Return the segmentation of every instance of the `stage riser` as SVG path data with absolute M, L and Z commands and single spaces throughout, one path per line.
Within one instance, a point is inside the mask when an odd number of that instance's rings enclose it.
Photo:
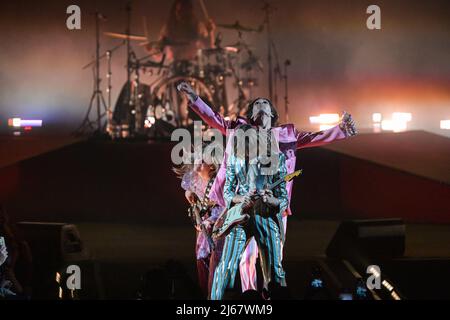
M 39 220 L 73 222 L 82 221 L 127 222 L 146 222 L 180 224 L 189 224 L 186 214 L 187 207 L 180 181 L 172 172 L 171 151 L 173 143 L 144 143 L 81 142 L 70 146 L 0 169 L 0 200 L 18 220 Z M 408 222 L 450 223 L 450 186 L 445 184 L 322 148 L 299 150 L 297 168 L 303 168 L 303 174 L 294 184 L 291 207 L 295 217 L 320 219 L 375 218 L 399 217 Z

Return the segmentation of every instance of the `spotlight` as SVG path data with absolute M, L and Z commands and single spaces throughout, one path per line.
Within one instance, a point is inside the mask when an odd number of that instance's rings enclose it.
M 391 119 L 393 120 L 386 120 L 388 119 L 381 121 L 381 126 L 382 130 L 387 131 L 399 132 L 404 131 L 407 129 L 407 122 L 398 120 Z
M 395 112 L 392 114 L 392 118 L 394 121 L 405 122 L 410 122 L 412 119 L 412 114 L 410 113 L 399 112 Z
M 393 287 L 387 280 L 383 280 L 382 284 L 388 291 L 392 291 L 393 289 Z
M 8 125 L 11 127 L 17 127 L 15 128 L 22 127 L 41 127 L 42 125 L 42 120 L 27 120 L 19 118 L 10 118 L 12 119 L 8 119 Z
M 450 120 L 441 120 L 440 123 L 440 128 L 443 129 L 450 130 Z
M 310 116 L 310 123 L 315 124 L 335 124 L 339 122 L 340 118 L 338 114 L 321 114 L 318 116 Z
M 382 114 L 380 113 L 373 113 L 372 115 L 372 119 L 374 123 L 380 123 L 382 120 Z

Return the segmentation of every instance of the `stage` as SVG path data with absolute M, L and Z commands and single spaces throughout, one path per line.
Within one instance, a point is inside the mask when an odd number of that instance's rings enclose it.
M 153 141 L 136 141 L 67 140 L 64 146 L 58 146 L 58 141 L 42 140 L 17 159 L 4 160 L 7 164 L 0 169 L 3 183 L 0 190 L 1 201 L 15 221 L 61 222 L 74 224 L 78 227 L 82 241 L 90 253 L 88 274 L 95 273 L 95 280 L 86 280 L 95 292 L 91 298 L 120 299 L 134 299 L 141 283 L 141 278 L 148 270 L 163 270 L 168 260 L 180 263 L 187 279 L 195 285 L 196 271 L 194 250 L 195 232 L 187 215 L 187 205 L 179 181 L 172 171 L 170 153 L 174 143 Z M 450 226 L 448 222 L 448 197 L 431 194 L 434 189 L 444 194 L 449 192 L 445 170 L 448 153 L 441 153 L 428 162 L 426 158 L 415 158 L 413 151 L 432 138 L 442 143 L 433 146 L 444 150 L 450 139 L 419 132 L 399 134 L 363 135 L 337 143 L 331 147 L 303 149 L 298 152 L 297 168 L 302 168 L 305 172 L 295 183 L 291 205 L 293 216 L 289 217 L 284 259 L 288 285 L 293 299 L 303 299 L 313 267 L 319 266 L 325 269 L 334 292 L 353 286 L 354 276 L 338 261 L 327 259 L 325 252 L 339 224 L 345 219 L 377 219 L 399 217 L 406 222 L 405 255 L 392 261 L 382 261 L 391 278 L 396 281 L 406 298 L 450 298 L 426 279 L 434 274 L 440 274 L 441 282 L 447 283 L 446 271 L 450 260 Z M 397 163 L 391 164 L 388 156 L 377 156 L 409 136 L 410 143 L 403 153 L 393 156 Z M 416 173 L 422 167 L 432 167 L 434 177 Z M 421 284 L 416 287 L 409 287 L 408 277 L 416 277 Z M 408 168 L 402 167 L 401 156 L 408 160 Z M 372 153 L 361 154 L 361 150 L 368 146 Z M 405 190 L 399 189 L 406 180 Z M 429 202 L 430 196 L 437 200 Z M 92 261 L 95 268 L 90 267 Z
M 450 299 L 450 41 L 450 0 L 379 1 L 372 5 L 365 1 L 297 0 L 145 0 L 47 1 L 15 0 L 2 3 L 0 32 L 4 41 L 0 58 L 0 300 L 195 300 L 218 300 L 312 300 L 417 300 Z M 238 266 L 245 239 L 254 236 L 259 248 L 256 277 L 253 266 L 257 249 L 249 248 Z M 234 289 L 227 288 L 233 281 L 235 267 L 239 268 Z M 222 251 L 222 242 L 213 240 L 228 235 Z M 282 231 L 287 214 L 286 240 Z M 258 288 L 241 292 L 241 275 L 244 288 Z
M 153 224 L 124 224 L 77 222 L 81 236 L 93 257 L 100 265 L 100 271 L 105 297 L 109 299 L 133 299 L 140 284 L 140 277 L 149 270 L 163 266 L 168 260 L 173 259 L 181 262 L 186 268 L 190 277 L 196 280 L 196 270 L 194 250 L 195 230 L 187 223 L 183 226 L 169 226 Z M 340 222 L 335 220 L 304 220 L 293 217 L 288 220 L 287 239 L 285 249 L 284 263 L 287 275 L 287 283 L 294 299 L 302 299 L 308 286 L 307 282 L 313 267 L 318 261 L 325 259 L 325 250 Z M 405 256 L 400 260 L 407 261 L 412 266 L 414 261 L 425 260 L 442 260 L 447 262 L 450 257 L 450 225 L 412 224 L 406 224 L 406 249 Z M 435 275 L 426 273 L 426 268 L 422 268 L 422 277 L 434 277 Z M 179 219 L 185 219 L 181 211 Z M 444 287 L 445 279 L 441 279 Z

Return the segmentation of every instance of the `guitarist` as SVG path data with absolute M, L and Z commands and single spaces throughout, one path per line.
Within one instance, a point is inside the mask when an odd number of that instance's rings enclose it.
M 174 168 L 175 173 L 182 179 L 181 185 L 185 192 L 186 199 L 191 205 L 190 213 L 193 214 L 193 210 L 198 210 L 197 212 L 201 217 L 201 225 L 197 224 L 195 217 L 191 216 L 197 233 L 195 250 L 197 265 L 198 281 L 204 297 L 209 296 L 213 276 L 215 267 L 219 261 L 224 241 L 220 239 L 213 243 L 210 242 L 212 227 L 223 210 L 223 207 L 216 205 L 209 200 L 209 192 L 217 172 L 218 165 L 202 163 L 194 165 L 184 165 L 178 168 Z
M 228 155 L 226 167 L 226 179 L 224 189 L 224 197 L 227 210 L 238 205 L 251 217 L 246 223 L 234 226 L 226 237 L 221 258 L 215 272 L 210 299 L 215 300 L 222 300 L 226 287 L 230 288 L 234 287 L 235 277 L 240 259 L 248 242 L 254 237 L 260 253 L 260 260 L 264 281 L 264 288 L 268 289 L 268 284 L 272 281 L 282 286 L 286 286 L 285 275 L 281 262 L 283 237 L 283 227 L 282 216 L 288 205 L 288 195 L 285 181 L 281 183 L 271 191 L 266 189 L 266 186 L 278 180 L 286 175 L 285 155 L 279 151 L 275 155 L 277 161 L 275 168 L 269 173 L 263 170 L 264 162 L 260 160 L 264 155 L 253 156 L 251 150 L 256 150 L 256 145 L 261 137 L 251 125 L 242 125 L 238 130 L 254 132 L 245 141 L 245 148 L 244 152 L 235 151 Z M 236 150 L 236 142 L 234 141 L 234 150 Z M 257 201 L 254 196 L 260 196 Z M 268 149 L 273 152 L 272 148 Z
M 296 163 L 296 154 L 299 149 L 319 146 L 347 138 L 356 134 L 356 126 L 350 114 L 344 113 L 342 119 L 341 123 L 329 129 L 317 132 L 308 132 L 299 130 L 292 124 L 284 124 L 277 127 L 278 117 L 278 113 L 275 107 L 269 99 L 258 98 L 250 102 L 247 109 L 246 118 L 239 117 L 235 120 L 227 120 L 219 113 L 214 111 L 197 95 L 195 91 L 187 82 L 183 82 L 178 86 L 178 90 L 186 95 L 190 102 L 190 108 L 199 115 L 202 120 L 211 127 L 217 129 L 224 135 L 229 136 L 238 127 L 243 124 L 251 124 L 260 128 L 272 131 L 278 138 L 279 149 L 284 153 L 286 159 L 285 163 L 288 174 L 294 172 Z M 248 247 L 241 263 L 247 269 L 243 274 L 241 271 L 241 278 L 248 284 L 247 288 L 251 288 L 256 287 L 256 277 L 248 278 L 245 276 L 256 274 L 254 261 L 256 261 L 257 253 L 256 247 L 253 240 Z M 223 188 L 225 183 L 226 165 L 226 157 L 219 170 L 211 192 L 211 198 L 217 203 L 224 206 Z M 286 235 L 287 221 L 287 217 L 292 214 L 289 205 L 283 215 L 283 234 Z M 286 183 L 289 199 L 291 198 L 293 181 Z

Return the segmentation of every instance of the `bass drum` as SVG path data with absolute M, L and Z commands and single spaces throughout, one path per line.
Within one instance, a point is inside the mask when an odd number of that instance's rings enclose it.
M 199 78 L 195 77 L 172 76 L 168 78 L 163 79 L 154 86 L 152 92 L 152 102 L 151 107 L 156 116 L 157 112 L 161 114 L 173 115 L 173 119 L 163 119 L 177 126 L 189 126 L 195 118 L 188 110 L 188 99 L 183 95 L 179 94 L 176 87 L 181 82 L 186 81 L 193 87 L 197 94 L 199 96 L 212 107 L 214 107 L 214 94 L 216 89 L 213 85 L 209 85 Z

